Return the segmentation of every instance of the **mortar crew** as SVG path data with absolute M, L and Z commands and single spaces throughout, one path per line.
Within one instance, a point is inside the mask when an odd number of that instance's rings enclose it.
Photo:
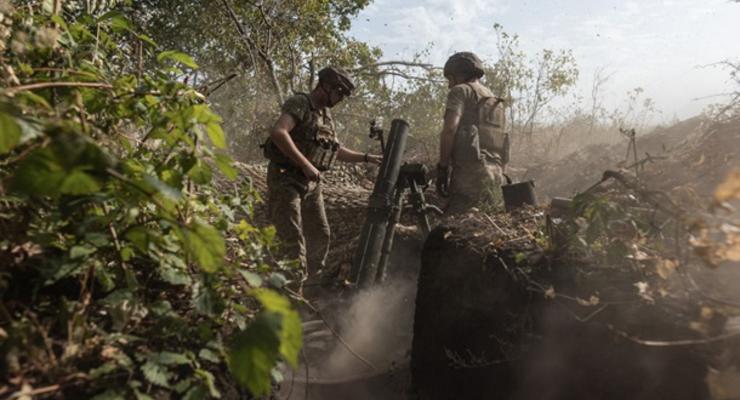
M 382 156 L 357 152 L 340 145 L 336 138 L 334 121 L 329 110 L 350 95 L 355 86 L 349 73 L 340 68 L 328 66 L 318 72 L 318 85 L 308 94 L 298 93 L 287 99 L 282 106 L 280 115 L 271 130 L 269 138 L 264 147 L 265 155 L 269 160 L 267 180 L 268 190 L 268 204 L 271 222 L 275 225 L 282 249 L 286 256 L 299 261 L 303 271 L 309 276 L 316 276 L 324 268 L 330 244 L 330 229 L 325 211 L 322 190 L 321 173 L 330 168 L 334 160 L 349 162 L 381 163 Z
M 498 207 L 503 202 L 500 187 L 503 181 L 503 167 L 508 158 L 508 138 L 504 132 L 504 119 L 503 102 L 478 80 L 485 75 L 481 60 L 473 52 L 460 52 L 454 54 L 447 60 L 443 71 L 450 88 L 447 99 L 443 125 L 440 136 L 440 153 L 437 171 L 436 187 L 439 194 L 449 198 L 445 214 L 461 213 L 485 203 Z M 489 113 L 484 125 L 481 120 L 483 113 Z

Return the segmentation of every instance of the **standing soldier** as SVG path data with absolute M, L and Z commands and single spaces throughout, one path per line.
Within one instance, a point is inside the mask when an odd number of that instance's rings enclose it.
M 450 198 L 445 213 L 450 214 L 461 213 L 480 205 L 500 206 L 502 200 L 500 185 L 503 181 L 503 169 L 508 159 L 508 136 L 504 133 L 505 125 L 505 115 L 502 101 L 478 81 L 484 74 L 482 62 L 473 52 L 459 52 L 451 56 L 446 63 L 443 71 L 450 88 L 448 95 L 440 141 L 440 154 L 436 184 L 438 194 Z
M 281 109 L 282 113 L 272 128 L 269 138 L 263 147 L 266 156 L 269 160 L 267 180 L 269 214 L 287 256 L 299 260 L 301 266 L 308 276 L 316 276 L 325 266 L 330 240 L 330 229 L 325 212 L 320 179 L 322 172 L 328 170 L 336 159 L 347 162 L 369 162 L 380 163 L 381 156 L 360 153 L 341 146 L 336 138 L 334 122 L 328 110 L 348 96 L 355 87 L 350 75 L 340 67 L 326 67 L 318 72 L 318 85 L 308 94 L 298 93 L 286 100 Z

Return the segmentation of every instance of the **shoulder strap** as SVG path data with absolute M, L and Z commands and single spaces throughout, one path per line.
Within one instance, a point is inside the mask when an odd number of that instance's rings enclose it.
M 314 129 L 317 121 L 316 110 L 311 102 L 309 95 L 305 93 L 301 92 L 295 92 L 295 95 L 303 97 L 308 102 L 309 108 L 308 119 L 301 121 L 290 131 L 290 135 L 295 139 L 303 139 L 305 135 L 311 136 L 312 132 Z
M 464 85 L 468 86 L 473 92 L 474 93 L 476 97 L 476 101 L 479 102 L 481 97 L 475 87 L 469 82 L 465 82 Z

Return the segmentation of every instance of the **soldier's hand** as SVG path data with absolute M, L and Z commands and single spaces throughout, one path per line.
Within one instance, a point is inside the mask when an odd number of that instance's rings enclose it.
M 451 166 L 443 166 L 438 164 L 437 168 L 436 189 L 438 194 L 443 197 L 447 197 L 449 194 L 450 167 Z
M 320 180 L 320 173 L 318 169 L 314 167 L 311 163 L 307 163 L 302 169 L 303 174 L 304 174 L 309 181 L 316 181 L 316 182 Z
M 380 165 L 382 162 L 383 158 L 381 155 L 367 154 L 366 157 L 366 162 L 375 164 Z

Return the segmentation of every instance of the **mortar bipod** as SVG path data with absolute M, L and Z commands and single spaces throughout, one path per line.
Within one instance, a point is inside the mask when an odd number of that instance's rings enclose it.
M 432 212 L 442 216 L 443 212 L 437 207 L 426 203 L 424 191 L 428 186 L 428 170 L 424 164 L 412 163 L 414 164 L 405 164 L 401 167 L 396 185 L 394 189 L 393 203 L 381 250 L 376 279 L 376 283 L 381 283 L 385 278 L 388 264 L 393 246 L 396 226 L 400 220 L 403 211 L 412 211 L 417 217 L 417 226 L 421 230 L 423 237 L 427 236 L 431 230 L 428 214 Z M 408 189 L 408 195 L 407 206 L 403 205 L 404 195 Z

